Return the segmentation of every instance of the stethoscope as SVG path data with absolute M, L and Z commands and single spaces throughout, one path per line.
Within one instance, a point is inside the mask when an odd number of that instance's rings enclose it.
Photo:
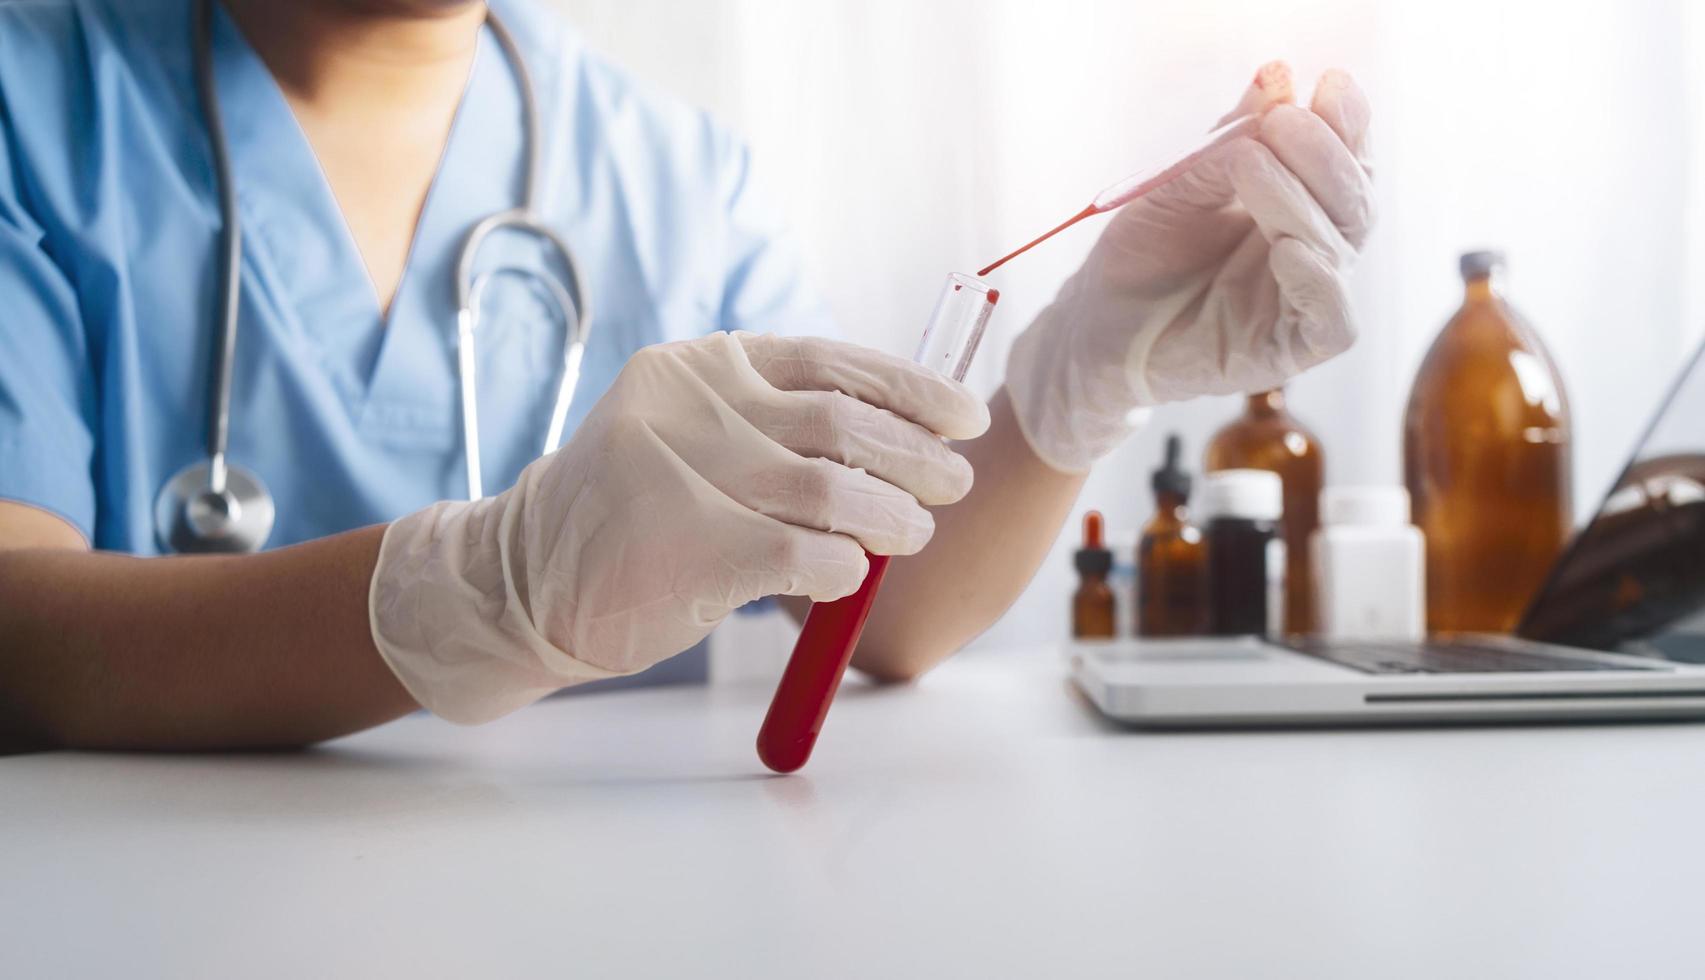
M 241 271 L 241 243 L 234 184 L 216 91 L 211 50 L 213 0 L 198 0 L 192 26 L 196 84 L 211 146 L 222 223 L 218 241 L 217 307 L 220 329 L 215 333 L 208 382 L 209 413 L 205 438 L 207 458 L 181 469 L 161 489 L 155 503 L 156 534 L 163 549 L 178 552 L 254 552 L 265 544 L 277 515 L 274 498 L 256 474 L 228 460 L 229 421 Z M 536 211 L 540 147 L 537 102 L 527 66 L 514 40 L 494 12 L 487 10 L 486 21 L 516 76 L 523 109 L 526 149 L 523 204 L 481 220 L 467 235 L 456 262 L 457 354 L 468 499 L 483 497 L 477 411 L 475 338 L 484 292 L 497 276 L 514 276 L 540 283 L 563 321 L 565 333 L 564 364 L 542 451 L 547 454 L 558 446 L 576 387 L 592 320 L 591 308 L 571 250 L 562 237 L 541 222 Z M 474 274 L 475 261 L 483 242 L 502 229 L 533 235 L 553 251 L 567 273 L 567 284 L 533 269 L 502 267 Z

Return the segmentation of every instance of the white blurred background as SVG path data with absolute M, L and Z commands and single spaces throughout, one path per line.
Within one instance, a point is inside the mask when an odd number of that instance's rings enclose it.
M 592 45 L 664 91 L 709 109 L 747 137 L 806 245 L 815 272 L 850 338 L 908 356 L 945 272 L 972 271 L 1080 208 L 1097 189 L 1186 141 L 1231 106 L 1258 64 L 1282 57 L 1295 67 L 1303 98 L 1322 68 L 1343 67 L 1360 79 L 1374 106 L 1379 223 L 1355 278 L 1361 338 L 1353 352 L 1293 383 L 1291 406 L 1324 442 L 1329 483 L 1400 481 L 1400 416 L 1412 376 L 1432 337 L 1460 300 L 1456 254 L 1479 246 L 1506 251 L 1509 290 L 1558 359 L 1574 407 L 1576 507 L 1589 513 L 1668 381 L 1705 329 L 1705 4 L 1676 0 L 1574 2 L 1271 0 L 1031 0 L 935 2 L 832 0 L 558 0 Z M 1231 399 L 1206 399 L 1161 410 L 1150 428 L 1098 467 L 1081 499 L 1128 541 L 1152 509 L 1147 480 L 1167 431 L 1182 432 L 1194 468 L 1207 437 L 1241 407 Z M 1004 296 L 970 381 L 986 393 L 998 387 L 1008 343 L 1083 257 L 1102 225 L 1092 220 L 992 276 Z M 1023 643 L 1065 635 L 1075 520 L 1024 598 L 978 645 Z

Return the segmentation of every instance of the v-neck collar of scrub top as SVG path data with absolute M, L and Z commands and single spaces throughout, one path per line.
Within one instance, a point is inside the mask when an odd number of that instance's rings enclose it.
M 216 5 L 213 47 L 215 75 L 231 158 L 244 240 L 244 288 L 247 301 L 264 303 L 296 336 L 279 340 L 309 345 L 360 432 L 393 441 L 443 442 L 452 437 L 457 397 L 453 280 L 456 255 L 469 229 L 482 217 L 519 204 L 525 137 L 518 80 L 488 29 L 482 29 L 472 67 L 419 219 L 388 317 L 383 314 L 350 229 L 306 135 L 268 68 L 221 6 Z M 537 66 L 528 65 L 541 89 L 548 83 Z

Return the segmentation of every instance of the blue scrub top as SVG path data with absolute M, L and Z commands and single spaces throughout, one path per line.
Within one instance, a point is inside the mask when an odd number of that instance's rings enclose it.
M 63 515 L 99 548 L 155 555 L 153 498 L 172 473 L 203 457 L 219 219 L 210 149 L 193 84 L 188 0 L 0 0 L 0 496 Z M 516 77 L 486 30 L 389 317 L 383 317 L 360 256 L 309 144 L 265 66 L 221 9 L 214 34 L 215 71 L 235 177 L 244 249 L 229 458 L 259 474 L 278 501 L 270 548 L 384 521 L 465 492 L 454 334 L 453 262 L 462 239 L 480 218 L 520 202 L 524 138 Z M 642 346 L 730 329 L 821 334 L 833 330 L 777 217 L 754 190 L 747 150 L 703 113 L 648 92 L 592 52 L 551 12 L 532 0 L 492 0 L 521 46 L 539 96 L 542 162 L 540 212 L 574 247 L 597 316 L 567 428 L 571 434 L 629 356 Z M 479 411 L 486 492 L 505 489 L 540 451 L 562 360 L 562 328 L 524 279 L 499 277 L 489 292 L 479 336 Z M 512 237 L 493 242 L 479 263 L 549 267 L 538 243 Z

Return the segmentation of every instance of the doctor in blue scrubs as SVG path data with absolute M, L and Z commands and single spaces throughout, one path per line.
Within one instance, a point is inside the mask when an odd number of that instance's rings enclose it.
M 171 748 L 299 745 L 375 725 L 423 706 L 455 722 L 485 722 L 561 687 L 650 671 L 695 646 L 736 606 L 775 594 L 792 610 L 854 591 L 872 554 L 918 554 L 893 568 L 854 665 L 881 679 L 913 678 L 984 630 L 1017 596 L 1047 551 L 1093 463 L 1124 439 L 1149 405 L 1275 385 L 1348 347 L 1354 336 L 1344 277 L 1371 224 L 1366 101 L 1348 76 L 1329 71 L 1299 107 L 1282 64 L 1263 68 L 1231 111 L 1264 113 L 1258 126 L 1208 156 L 1160 193 L 1115 215 L 1085 263 L 1015 343 L 1005 384 L 989 402 L 904 360 L 858 346 L 856 322 L 837 335 L 739 141 L 701 112 L 653 94 L 592 52 L 547 5 L 531 0 L 31 0 L 0 3 L 0 746 Z M 184 467 L 206 462 L 222 350 L 229 350 L 228 486 L 262 493 L 274 516 L 247 553 L 195 554 L 160 503 Z M 462 378 L 457 258 L 480 220 L 526 203 L 543 232 L 503 227 L 484 240 L 466 274 L 480 283 L 473 378 Z M 579 376 L 557 443 L 546 447 L 575 317 L 590 314 Z M 234 303 L 234 342 L 221 344 L 226 296 Z M 237 493 L 250 520 L 263 501 Z

